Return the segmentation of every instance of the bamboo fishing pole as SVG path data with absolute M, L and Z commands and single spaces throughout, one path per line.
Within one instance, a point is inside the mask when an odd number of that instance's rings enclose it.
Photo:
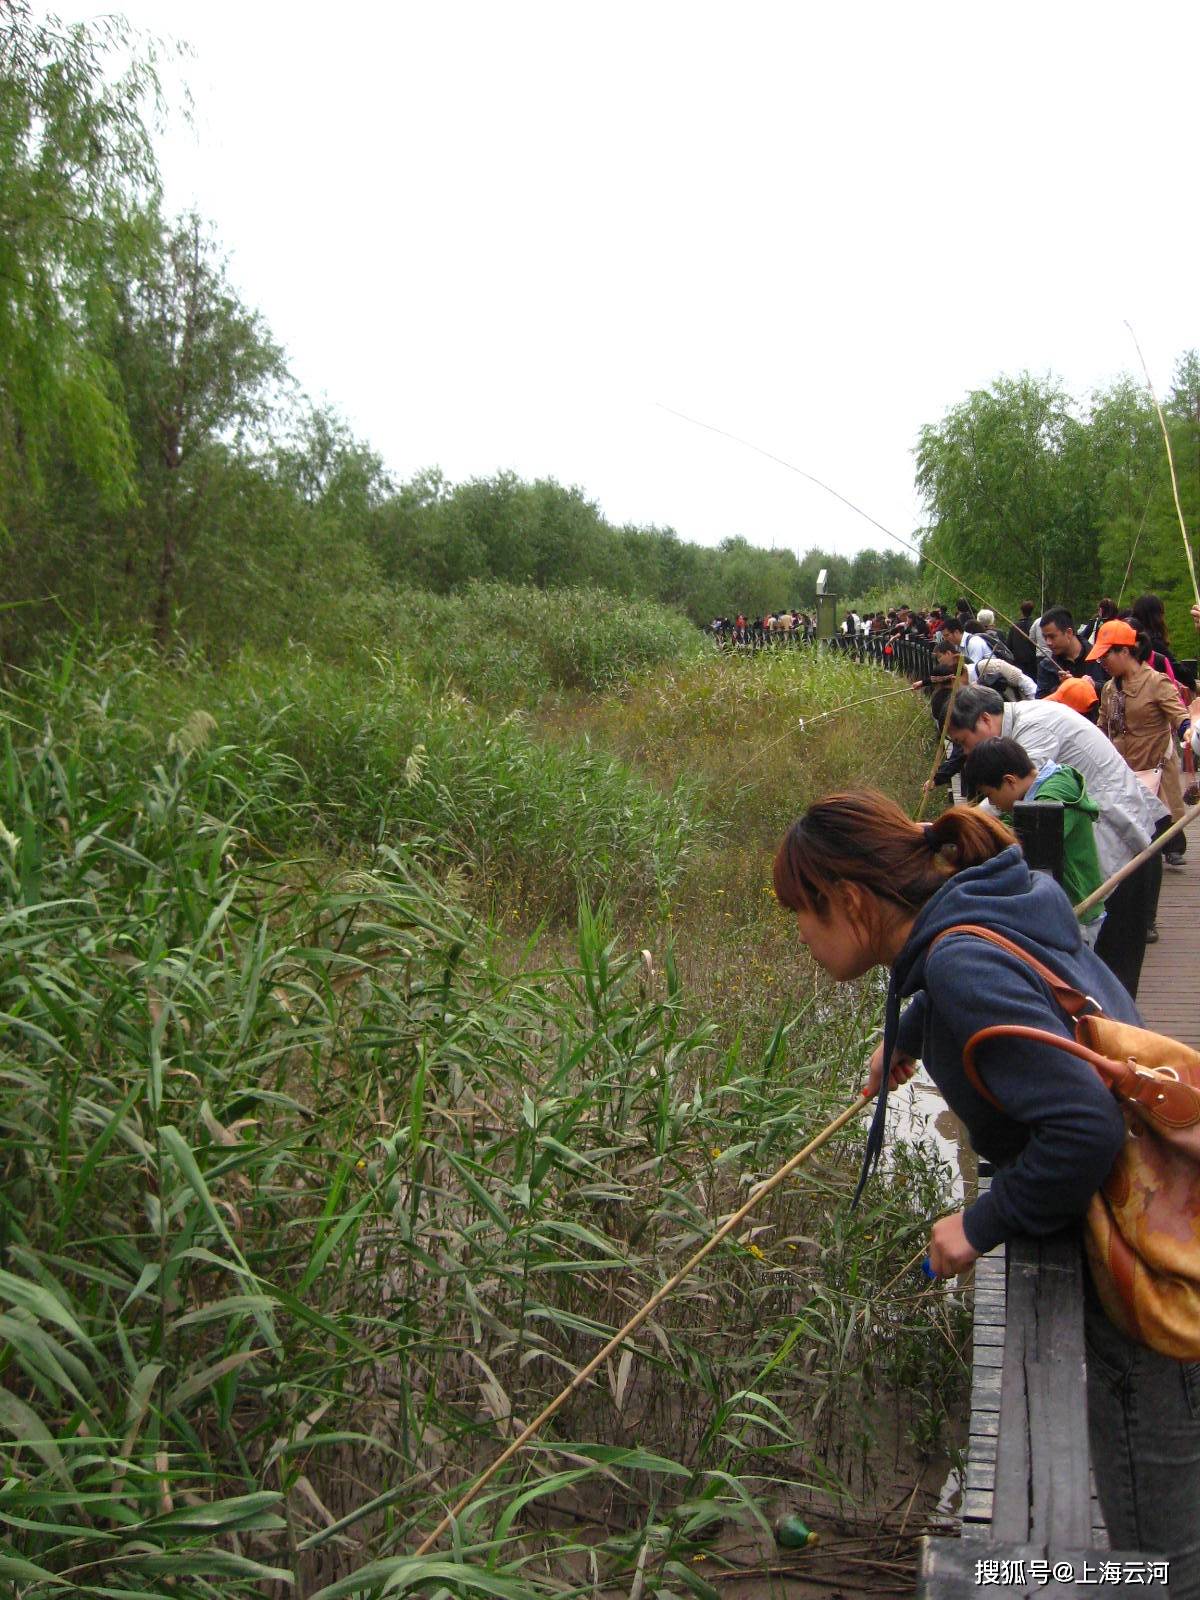
M 1163 850 L 1164 846 L 1200 815 L 1200 803 L 1187 809 L 1182 816 L 1161 834 L 1154 838 L 1149 845 L 1114 873 L 1093 892 L 1073 908 L 1078 918 L 1105 899 L 1122 882 L 1153 856 Z
M 517 1436 L 446 1513 L 413 1554 L 416 1559 L 424 1556 L 493 1478 L 526 1445 L 561 1408 L 679 1286 L 712 1251 L 729 1236 L 759 1205 L 831 1138 L 865 1109 L 872 1097 L 864 1091 L 770 1177 L 754 1187 L 749 1197 L 641 1307 Z M 1200 814 L 1199 803 L 1105 882 L 1095 892 L 1073 908 L 1077 917 L 1081 917 Z
M 936 777 L 937 770 L 945 758 L 944 753 L 953 706 L 959 686 L 966 678 L 965 661 L 956 666 L 939 737 L 929 778 L 923 786 L 919 804 L 914 816 L 915 821 L 921 820 Z
M 1196 604 L 1200 606 L 1200 589 L 1193 554 L 1182 511 L 1170 437 L 1165 418 L 1155 390 L 1143 352 L 1131 323 L 1127 319 L 1125 324 L 1129 331 L 1142 365 L 1147 387 L 1158 417 L 1166 451 L 1175 507 L 1192 584 Z
M 671 1278 L 660 1287 L 584 1367 L 577 1372 L 571 1381 L 517 1436 L 452 1507 L 414 1553 L 414 1559 L 426 1555 L 441 1536 L 471 1503 L 497 1472 L 523 1448 L 561 1407 L 684 1280 L 758 1205 L 837 1132 L 860 1114 L 871 1098 L 864 1092 L 793 1156 L 772 1176 L 755 1187 L 747 1201 L 724 1222 Z

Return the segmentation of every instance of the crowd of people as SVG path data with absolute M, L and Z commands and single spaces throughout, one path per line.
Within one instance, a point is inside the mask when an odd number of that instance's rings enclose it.
M 775 643 L 810 643 L 815 640 L 817 629 L 816 618 L 810 614 L 791 608 L 756 616 L 740 612 L 733 616 L 724 615 L 713 617 L 708 629 L 717 643 L 722 645 L 763 647 Z
M 1026 601 L 999 652 L 991 612 L 969 620 L 958 616 L 932 640 L 934 671 L 913 687 L 929 693 L 931 716 L 950 738 L 952 750 L 930 781 L 933 786 L 964 780 L 967 797 L 979 792 L 966 768 L 968 753 L 978 740 L 974 727 L 965 724 L 973 708 L 989 718 L 990 737 L 1014 737 L 1048 760 L 1061 761 L 1065 750 L 1090 779 L 1093 798 L 1098 784 L 1107 789 L 1111 814 L 1096 821 L 1102 843 L 1122 821 L 1131 856 L 1184 815 L 1186 789 L 1193 787 L 1195 767 L 1190 708 L 1196 689 L 1194 664 L 1172 653 L 1161 599 L 1147 593 L 1122 612 L 1108 599 L 1101 601 L 1094 616 L 1078 627 L 1069 609 L 1054 605 L 1035 618 L 1032 603 Z M 1156 916 L 1163 866 L 1181 868 L 1187 845 L 1182 830 L 1170 840 L 1164 851 L 1114 892 L 1109 929 L 1098 934 L 1098 947 L 1135 998 L 1146 945 L 1159 939 Z M 1109 873 L 1122 864 L 1116 851 L 1100 850 Z M 1075 717 L 1090 725 L 1089 733 L 1076 726 Z
M 817 802 L 792 826 L 774 858 L 775 895 L 796 917 L 801 940 L 833 978 L 847 982 L 880 965 L 890 973 L 883 1039 L 871 1058 L 864 1095 L 878 1097 L 862 1178 L 865 1183 L 884 1141 L 886 1096 L 923 1064 L 983 1156 L 997 1165 L 989 1190 L 931 1225 L 928 1270 L 953 1277 L 998 1243 L 1079 1224 L 1133 1133 L 1103 1078 L 1051 1039 L 1075 1040 L 1064 993 L 1118 1023 L 1140 1025 L 1136 1001 L 1146 944 L 1153 940 L 1163 865 L 1183 865 L 1182 829 L 1165 852 L 1142 853 L 1181 816 L 1200 737 L 1190 724 L 1195 670 L 1173 654 L 1160 599 L 1148 593 L 1124 611 L 1106 599 L 1080 626 L 1064 606 L 1036 611 L 1031 601 L 1003 636 L 988 611 L 901 608 L 882 625 L 928 642 L 934 669 L 913 688 L 929 695 L 934 720 L 953 751 L 936 776 L 961 791 L 934 822 L 913 821 L 893 800 L 872 791 L 846 791 Z M 1148 1342 L 1090 1256 L 1085 1315 L 1092 1466 L 1112 1548 L 1170 1556 L 1170 1592 L 1181 1600 L 1200 1600 L 1200 1363 Z M 1064 853 L 1059 881 L 1030 867 L 1009 826 L 1017 806 L 1061 805 Z M 984 1029 L 1015 1026 L 1036 1033 L 988 1037 L 965 1062 L 967 1042 Z M 881 619 L 850 613 L 842 632 L 878 632 Z M 1194 1218 L 1173 1215 L 1166 1224 L 1191 1240 Z M 1109 877 L 1131 865 L 1133 869 L 1102 899 Z

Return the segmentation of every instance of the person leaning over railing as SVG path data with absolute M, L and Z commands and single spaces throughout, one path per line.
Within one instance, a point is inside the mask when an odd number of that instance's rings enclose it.
M 875 792 L 828 795 L 791 826 L 774 859 L 774 888 L 779 901 L 796 915 L 800 940 L 836 981 L 852 981 L 878 965 L 890 969 L 883 1041 L 871 1058 L 865 1094 L 879 1094 L 862 1179 L 879 1159 L 886 1122 L 887 1090 L 909 1079 L 919 1059 L 967 1130 L 973 1147 L 998 1166 L 989 1190 L 931 1227 L 928 1261 L 936 1276 L 955 1277 L 986 1251 L 1018 1235 L 1044 1235 L 1078 1222 L 1108 1174 L 1127 1133 L 1116 1099 L 1092 1067 L 1042 1041 L 1010 1037 L 981 1044 L 976 1060 L 984 1082 L 1005 1109 L 990 1105 L 966 1077 L 962 1053 L 969 1037 L 994 1024 L 1027 1025 L 1073 1040 L 1073 1032 L 1044 980 L 1016 955 L 969 934 L 947 932 L 961 924 L 981 926 L 1007 938 L 1094 1001 L 1112 1019 L 1138 1023 L 1137 1008 L 1113 974 L 1084 944 L 1067 895 L 1047 874 L 1031 873 L 1007 828 L 978 808 L 954 807 L 932 824 L 913 823 L 893 801 Z M 1099 1498 L 1113 1548 L 1169 1556 L 1174 1600 L 1200 1600 L 1200 1370 L 1148 1349 L 1119 1330 L 1105 1313 L 1088 1276 L 1086 1305 L 1089 1433 Z
M 1050 656 L 1042 655 L 1038 661 L 1036 676 L 1038 698 L 1049 697 L 1067 678 L 1090 677 L 1100 695 L 1105 681 L 1103 671 L 1088 657 L 1087 648 L 1076 634 L 1072 613 L 1065 607 L 1053 607 L 1046 611 L 1040 620 L 1043 643 Z
M 1146 791 L 1111 743 L 1084 717 L 1066 706 L 1042 699 L 1008 704 L 992 689 L 968 686 L 957 693 L 947 719 L 950 738 L 967 754 L 986 739 L 1004 736 L 1018 740 L 1039 770 L 1049 760 L 1080 770 L 1100 812 L 1096 825 L 1096 843 L 1106 878 L 1147 847 L 1161 820 L 1170 816 L 1165 807 Z M 1106 920 L 1097 944 L 1097 953 L 1135 999 L 1162 872 L 1161 858 L 1156 853 L 1119 885 L 1108 899 Z

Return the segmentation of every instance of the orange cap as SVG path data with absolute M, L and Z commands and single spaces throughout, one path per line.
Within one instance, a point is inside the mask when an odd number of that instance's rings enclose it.
M 1065 679 L 1046 699 L 1065 704 L 1085 716 L 1097 702 L 1099 697 L 1095 684 L 1089 676 Z
M 1087 660 L 1098 660 L 1113 646 L 1125 647 L 1136 646 L 1138 637 L 1136 630 L 1127 622 L 1118 619 L 1104 623 L 1099 630 L 1092 648 L 1087 655 Z

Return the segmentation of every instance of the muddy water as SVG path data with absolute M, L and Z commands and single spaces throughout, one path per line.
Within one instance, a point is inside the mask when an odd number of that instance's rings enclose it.
M 968 1140 L 966 1130 L 921 1070 L 917 1075 L 899 1090 L 889 1094 L 889 1110 L 894 1122 L 889 1134 L 897 1138 L 932 1143 L 951 1169 L 954 1203 L 961 1206 L 975 1197 L 978 1177 L 978 1159 Z M 951 1467 L 940 1491 L 936 1509 L 936 1514 L 952 1516 L 957 1512 L 963 1487 L 961 1471 Z
M 940 1156 L 949 1164 L 953 1177 L 954 1201 L 961 1205 L 974 1197 L 978 1176 L 977 1158 L 969 1143 L 965 1129 L 924 1074 L 919 1072 L 908 1084 L 889 1094 L 889 1107 L 895 1106 L 895 1123 L 891 1136 L 912 1141 L 923 1139 L 934 1144 Z

